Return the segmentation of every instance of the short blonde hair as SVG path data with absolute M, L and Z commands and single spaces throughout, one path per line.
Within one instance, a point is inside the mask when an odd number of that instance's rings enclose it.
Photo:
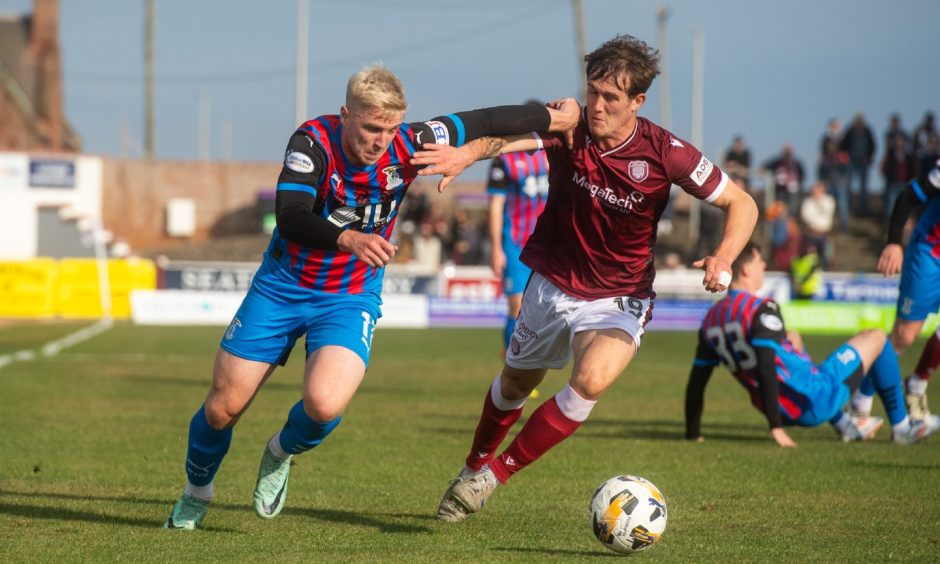
M 389 70 L 380 64 L 374 64 L 364 68 L 351 76 L 347 84 L 346 99 L 346 106 L 350 109 L 374 108 L 387 112 L 404 112 L 407 108 L 403 86 L 399 78 Z

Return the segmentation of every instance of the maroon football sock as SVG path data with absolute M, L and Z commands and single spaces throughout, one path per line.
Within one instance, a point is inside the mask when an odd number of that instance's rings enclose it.
M 914 374 L 921 380 L 929 380 L 931 374 L 940 364 L 940 338 L 935 331 L 925 345 L 915 370 Z
M 466 466 L 472 470 L 478 470 L 492 459 L 495 452 L 507 435 L 509 430 L 522 414 L 523 408 L 507 411 L 498 409 L 492 401 L 491 389 L 488 389 L 485 398 L 482 413 L 475 433 L 471 450 L 466 460 Z
M 509 447 L 499 456 L 488 463 L 499 481 L 503 484 L 514 474 L 533 462 L 553 447 L 574 433 L 582 423 L 572 420 L 563 414 L 553 396 L 534 411 Z

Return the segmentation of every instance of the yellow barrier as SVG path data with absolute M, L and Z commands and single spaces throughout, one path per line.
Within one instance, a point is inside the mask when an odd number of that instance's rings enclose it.
M 59 261 L 58 292 L 58 314 L 64 318 L 93 318 L 102 316 L 102 310 L 97 260 L 91 259 L 63 259 Z M 156 268 L 153 262 L 147 259 L 109 259 L 108 264 L 108 277 L 110 289 L 112 316 L 117 319 L 125 319 L 131 316 L 130 291 L 137 289 L 156 289 Z
M 31 260 L 13 261 L 0 261 L 0 317 L 19 317 L 42 318 L 58 316 L 65 318 L 96 318 L 102 316 L 102 310 L 98 268 L 96 259 L 62 259 L 41 258 Z M 156 266 L 150 259 L 111 259 L 107 260 L 112 316 L 119 319 L 129 318 L 131 314 L 130 292 L 137 289 L 156 289 Z
M 18 261 L 0 261 L 0 317 L 26 317 L 43 318 L 55 316 L 57 311 L 55 284 L 57 279 L 58 263 L 53 259 L 37 259 Z

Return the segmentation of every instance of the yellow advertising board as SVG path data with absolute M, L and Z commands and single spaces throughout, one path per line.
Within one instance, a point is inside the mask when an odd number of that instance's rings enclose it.
M 0 261 L 0 317 L 25 317 L 40 318 L 51 317 L 57 315 L 56 286 L 58 263 L 55 259 L 42 259 Z
M 63 259 L 59 261 L 57 291 L 58 314 L 64 318 L 94 318 L 101 317 L 102 311 L 98 264 L 95 259 Z M 107 264 L 112 316 L 117 319 L 131 318 L 130 291 L 138 289 L 156 289 L 156 266 L 150 259 L 131 259 L 108 259 Z

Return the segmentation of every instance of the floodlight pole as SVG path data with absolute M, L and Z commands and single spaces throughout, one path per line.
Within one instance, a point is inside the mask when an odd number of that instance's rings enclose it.
M 309 4 L 309 0 L 297 0 L 297 38 L 295 100 L 295 126 L 307 120 L 308 56 Z
M 692 48 L 692 80 L 691 91 L 692 95 L 691 116 L 691 143 L 703 151 L 704 82 L 704 30 L 696 25 L 692 32 L 693 37 Z M 694 241 L 700 237 L 701 202 L 696 198 L 692 198 L 690 210 L 689 239 Z
M 586 103 L 587 83 L 585 72 L 586 39 L 584 12 L 582 0 L 572 0 L 572 6 L 574 14 L 576 40 L 578 52 L 578 65 L 580 77 L 579 79 L 581 84 L 580 101 Z

